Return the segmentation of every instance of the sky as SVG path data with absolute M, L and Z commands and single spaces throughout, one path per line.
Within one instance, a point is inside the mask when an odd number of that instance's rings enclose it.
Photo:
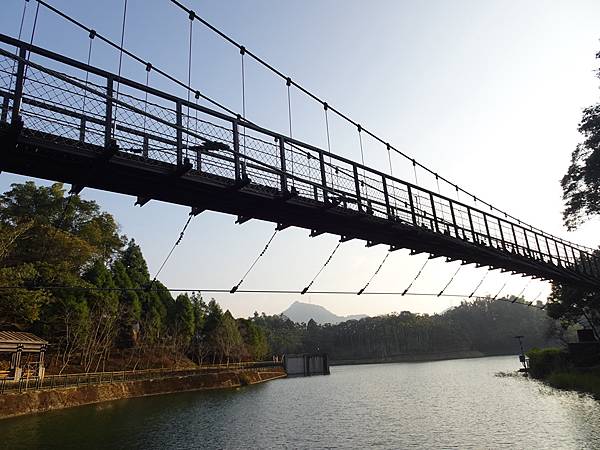
M 598 101 L 597 52 L 600 48 L 600 1 L 470 1 L 328 0 L 184 1 L 196 13 L 329 103 L 446 178 L 526 222 L 574 242 L 597 247 L 600 221 L 592 220 L 573 233 L 563 228 L 560 180 L 569 165 L 570 154 L 582 137 L 576 132 L 582 109 Z M 254 220 L 236 226 L 234 216 L 206 211 L 195 218 L 159 278 L 169 287 L 193 290 L 230 288 L 237 283 L 273 232 L 274 224 Z M 181 80 L 187 80 L 190 29 L 188 16 L 167 0 L 128 0 L 124 47 Z M 234 294 L 207 294 L 238 317 L 255 312 L 279 313 L 295 300 L 323 305 L 338 315 L 357 314 L 375 315 L 407 310 L 424 313 L 440 312 L 462 301 L 458 298 L 382 296 L 349 296 Z M 132 197 L 85 188 L 81 195 L 116 216 L 122 232 L 139 243 L 154 275 L 187 221 L 188 208 L 152 201 L 140 209 Z M 243 284 L 244 289 L 301 289 L 311 280 L 336 244 L 338 236 L 308 237 L 308 230 L 292 228 L 282 231 Z M 192 86 L 235 111 L 242 112 L 240 53 L 197 21 L 192 27 Z M 289 132 L 286 84 L 246 57 L 245 62 L 246 118 L 278 132 Z M 388 252 L 384 246 L 365 248 L 364 241 L 345 242 L 314 284 L 314 290 L 360 290 Z M 32 41 L 36 44 L 85 62 L 89 43 L 88 34 L 41 7 Z M 53 5 L 116 42 L 120 41 L 124 0 L 46 0 Z M 326 149 L 326 135 L 323 108 L 297 91 L 291 91 L 293 137 Z M 403 291 L 428 256 L 409 256 L 405 249 L 393 253 L 368 289 L 375 291 Z M 489 274 L 477 293 L 495 295 L 505 282 L 504 295 L 523 293 L 528 300 L 547 297 L 549 284 L 495 271 Z M 331 151 L 358 161 L 360 157 L 357 130 L 330 115 Z M 428 264 L 410 292 L 439 292 L 460 264 L 435 260 Z M 25 0 L 3 0 L 0 32 L 17 37 Z M 486 271 L 465 265 L 446 293 L 470 294 Z M 119 54 L 95 39 L 90 63 L 117 73 Z M 365 138 L 365 164 L 389 173 L 385 148 Z M 123 76 L 145 82 L 145 67 L 125 57 L 122 67 Z M 186 91 L 152 72 L 149 84 L 185 98 Z M 411 163 L 394 156 L 393 175 L 414 182 Z M 21 38 L 30 40 L 36 2 L 29 2 Z M 2 172 L 0 190 L 26 178 Z M 436 189 L 434 178 L 421 171 L 417 175 L 420 185 Z M 454 195 L 451 188 L 441 185 L 442 194 Z

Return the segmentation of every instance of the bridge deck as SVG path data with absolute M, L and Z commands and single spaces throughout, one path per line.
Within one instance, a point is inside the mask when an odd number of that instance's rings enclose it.
M 368 245 L 383 244 L 463 261 L 566 283 L 600 286 L 600 267 L 597 256 L 588 249 L 552 236 L 532 227 L 495 216 L 470 205 L 443 196 L 320 149 L 135 82 L 0 34 L 0 42 L 13 51 L 0 49 L 0 170 L 132 195 L 141 203 L 152 199 L 270 221 L 286 226 L 295 226 L 367 241 Z M 35 55 L 36 64 L 27 58 L 26 49 Z

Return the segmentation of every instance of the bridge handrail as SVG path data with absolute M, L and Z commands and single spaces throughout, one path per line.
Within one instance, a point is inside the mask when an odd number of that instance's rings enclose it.
M 585 276 L 597 277 L 600 272 L 597 256 L 589 249 L 546 233 L 519 221 L 515 222 L 497 216 L 465 203 L 431 191 L 314 146 L 269 130 L 237 117 L 229 116 L 213 110 L 72 59 L 0 34 L 0 41 L 21 48 L 20 57 L 0 48 L 1 54 L 51 75 L 105 100 L 108 107 L 116 106 L 149 118 L 167 127 L 176 134 L 175 140 L 150 134 L 153 140 L 177 147 L 177 164 L 181 163 L 182 151 L 187 148 L 182 141 L 183 134 L 207 142 L 206 137 L 183 126 L 182 117 L 191 118 L 183 114 L 182 107 L 190 108 L 231 124 L 231 130 L 200 119 L 205 124 L 233 133 L 233 149 L 228 147 L 227 152 L 232 154 L 237 179 L 240 158 L 261 166 L 263 171 L 281 175 L 281 191 L 286 191 L 288 179 L 313 187 L 317 200 L 317 190 L 323 193 L 323 201 L 328 202 L 327 195 L 339 196 L 356 205 L 360 213 L 378 206 L 377 212 L 393 220 L 400 211 L 413 220 L 400 219 L 404 223 L 418 227 L 425 227 L 434 233 L 451 234 L 450 228 L 454 229 L 456 237 L 468 242 L 506 251 L 514 250 L 524 258 L 535 258 L 538 254 L 542 262 L 565 268 L 571 268 Z M 26 49 L 42 56 L 105 78 L 111 83 L 116 82 L 175 103 L 175 110 L 154 104 L 176 114 L 177 120 L 175 124 L 132 105 L 112 95 L 110 91 L 104 92 L 94 89 L 95 84 L 79 82 L 73 77 L 24 59 L 22 54 Z M 235 140 L 247 136 L 239 132 L 239 127 L 273 138 L 280 146 L 282 167 L 276 167 L 236 150 Z M 311 156 L 320 162 L 321 182 L 291 173 L 283 166 L 286 150 L 293 152 L 306 152 L 307 162 L 311 160 L 310 151 L 319 156 Z M 119 124 L 119 118 L 103 120 L 83 114 L 79 116 L 66 109 L 63 114 L 105 126 L 105 130 L 110 130 L 113 120 L 115 129 L 134 135 L 143 136 L 147 134 Z M 354 180 L 355 192 L 349 192 L 338 187 L 328 185 L 325 167 L 335 168 Z M 396 197 L 394 192 L 400 189 L 405 190 L 408 198 Z M 369 197 L 369 191 L 383 196 L 383 200 Z M 453 220 L 446 219 L 444 208 L 449 208 Z M 37 101 L 23 97 L 18 100 L 31 104 Z M 2 96 L 10 95 L 14 100 L 18 93 L 2 92 Z M 512 231 L 512 236 L 504 236 L 503 227 Z M 224 156 L 213 153 L 208 156 L 223 160 Z M 274 145 L 257 137 L 250 136 L 266 145 Z M 529 241 L 528 234 L 535 240 L 537 251 Z M 325 160 L 336 160 L 339 165 L 333 165 Z M 345 170 L 340 164 L 347 164 L 352 170 Z M 119 94 L 136 100 L 143 101 L 127 94 Z M 53 106 L 47 109 L 59 111 L 60 107 Z M 461 224 L 454 216 L 460 212 Z M 397 206 L 397 202 L 406 204 L 404 208 Z M 311 172 L 313 167 L 300 164 L 301 168 L 306 166 Z M 480 230 L 474 226 L 474 215 Z M 540 238 L 545 245 L 545 252 L 540 244 Z M 423 210 L 422 203 L 431 203 Z M 446 232 L 440 231 L 440 225 L 446 228 Z M 549 240 L 553 242 L 555 249 L 551 248 Z M 464 225 L 468 216 L 469 226 Z M 521 244 L 517 236 L 517 230 L 521 238 Z M 493 234 L 490 230 L 491 221 L 493 226 Z M 132 149 L 122 149 L 136 153 Z M 169 151 L 152 149 L 152 151 Z

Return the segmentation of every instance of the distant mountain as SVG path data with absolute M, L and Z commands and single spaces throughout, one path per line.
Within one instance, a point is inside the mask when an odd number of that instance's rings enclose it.
M 359 320 L 369 316 L 363 315 L 337 316 L 322 306 L 300 302 L 296 301 L 287 308 L 282 314 L 294 322 L 301 323 L 307 323 L 311 318 L 319 324 L 329 323 L 334 324 L 349 320 Z

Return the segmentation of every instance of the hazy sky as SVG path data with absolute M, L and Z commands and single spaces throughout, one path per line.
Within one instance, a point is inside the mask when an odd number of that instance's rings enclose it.
M 571 152 L 580 139 L 576 129 L 583 108 L 598 100 L 595 53 L 600 49 L 600 1 L 479 1 L 320 0 L 186 1 L 197 13 L 327 101 L 444 176 L 529 223 L 579 243 L 597 247 L 599 222 L 590 222 L 574 233 L 567 233 L 561 222 L 562 199 L 559 181 L 568 167 Z M 255 221 L 236 226 L 234 217 L 207 211 L 193 220 L 184 239 L 159 278 L 172 288 L 229 288 L 236 283 L 271 235 L 274 224 Z M 186 15 L 167 0 L 129 0 L 124 46 L 184 81 L 187 77 L 189 22 Z M 244 284 L 247 289 L 303 289 L 336 244 L 337 236 L 308 237 L 308 231 L 292 228 L 281 232 Z M 86 189 L 80 194 L 116 216 L 123 232 L 140 244 L 154 274 L 187 220 L 188 209 L 152 201 L 142 208 L 134 207 L 132 197 Z M 461 301 L 426 297 L 225 295 L 212 295 L 236 316 L 248 316 L 255 310 L 278 314 L 294 300 L 316 302 L 339 314 L 365 313 L 372 315 L 394 311 L 437 312 Z M 192 86 L 241 113 L 240 55 L 236 49 L 195 22 L 193 32 Z M 246 106 L 248 119 L 268 128 L 287 132 L 287 103 L 285 83 L 246 58 Z M 346 242 L 314 285 L 314 289 L 360 290 L 388 250 L 383 246 L 365 249 L 363 241 Z M 41 7 L 34 43 L 84 61 L 87 55 L 88 35 Z M 48 0 L 52 4 L 118 42 L 124 0 Z M 293 136 L 323 147 L 327 144 L 322 108 L 293 91 Z M 403 291 L 427 256 L 410 256 L 404 250 L 393 253 L 369 289 Z M 412 289 L 416 292 L 439 292 L 459 264 L 432 261 Z M 330 117 L 332 151 L 357 160 L 360 156 L 356 130 Z M 17 36 L 24 0 L 3 0 L 0 33 Z M 485 272 L 470 266 L 463 268 L 447 293 L 470 293 Z M 530 299 L 548 292 L 547 284 L 511 276 L 504 293 L 517 294 L 527 285 L 525 296 Z M 117 72 L 118 54 L 95 40 L 91 63 Z M 365 139 L 365 161 L 370 165 L 388 171 L 385 148 Z M 509 276 L 493 272 L 477 292 L 495 294 Z M 144 67 L 125 58 L 123 75 L 145 81 Z M 394 174 L 413 182 L 412 167 L 404 160 L 394 158 Z M 185 96 L 185 92 L 153 74 L 151 85 Z M 29 2 L 23 38 L 30 39 L 35 1 Z M 25 178 L 3 173 L 0 178 L 2 192 Z M 419 182 L 431 187 L 435 181 L 419 172 Z

